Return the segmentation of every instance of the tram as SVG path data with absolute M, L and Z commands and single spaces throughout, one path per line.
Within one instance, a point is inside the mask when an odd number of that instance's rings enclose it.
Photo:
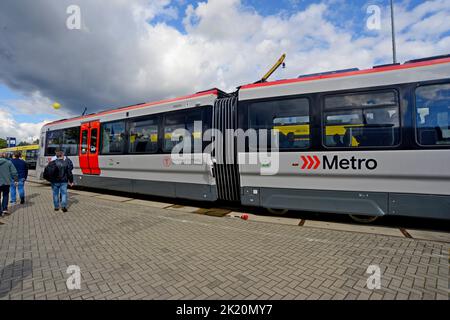
M 56 150 L 62 150 L 73 161 L 75 181 L 77 185 L 134 193 L 209 201 L 221 200 L 238 202 L 244 205 L 264 207 L 278 213 L 294 210 L 348 214 L 368 221 L 387 215 L 450 219 L 450 55 L 413 60 L 400 64 L 378 66 L 365 70 L 354 69 L 301 76 L 293 79 L 243 85 L 233 94 L 214 89 L 178 98 L 129 106 L 49 123 L 42 128 L 40 136 L 40 152 L 37 169 L 40 176 Z M 244 148 L 238 148 L 235 135 L 224 134 L 219 145 L 212 138 L 213 147 L 209 149 L 205 133 L 212 129 L 219 131 L 277 130 L 276 141 L 269 141 L 269 151 L 276 148 L 277 159 L 263 157 L 260 147 L 245 143 Z M 207 160 L 176 162 L 173 158 L 173 150 L 179 141 L 175 133 L 179 128 L 189 133 L 192 145 L 201 146 L 187 155 Z M 252 157 L 258 160 L 253 162 L 239 161 Z

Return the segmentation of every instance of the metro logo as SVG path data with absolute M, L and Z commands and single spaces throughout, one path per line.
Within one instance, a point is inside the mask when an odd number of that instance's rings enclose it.
M 306 156 L 301 156 L 300 159 L 304 162 L 300 170 L 317 170 L 322 163 L 322 170 L 361 170 L 365 169 L 370 170 L 375 170 L 378 165 L 377 161 L 374 159 L 356 158 L 354 155 L 350 158 L 341 158 L 337 155 L 331 156 L 322 155 L 322 160 L 316 155 L 310 155 Z M 299 166 L 299 163 L 294 163 L 293 166 Z
M 301 168 L 302 170 L 307 169 L 309 170 L 310 169 L 316 170 L 319 166 L 321 163 L 321 162 L 318 157 L 314 155 L 315 156 L 301 156 L 301 158 L 303 161 L 303 165 Z

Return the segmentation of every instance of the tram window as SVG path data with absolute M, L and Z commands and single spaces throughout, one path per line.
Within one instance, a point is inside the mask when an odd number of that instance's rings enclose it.
M 254 103 L 249 106 L 249 128 L 256 130 L 266 129 L 267 130 L 277 129 L 279 132 L 279 150 L 300 149 L 304 149 L 309 147 L 310 143 L 310 127 L 309 104 L 309 100 L 305 98 L 296 99 L 278 100 Z M 268 132 L 268 141 L 267 146 L 271 144 L 270 138 L 271 132 Z M 250 145 L 250 150 L 255 152 L 255 146 Z
M 202 126 L 202 131 L 203 129 L 202 135 L 210 129 L 211 129 L 212 123 L 212 106 L 205 106 L 207 107 L 203 107 Z M 207 140 L 203 141 L 203 150 L 204 150 L 208 147 L 209 147 L 211 142 Z
M 194 152 L 194 140 L 198 140 L 202 141 L 202 131 L 195 131 L 194 125 L 196 121 L 202 121 L 202 113 L 201 109 L 196 109 L 192 110 L 186 110 L 174 112 L 169 113 L 165 115 L 164 120 L 164 137 L 163 150 L 166 152 L 170 152 L 174 146 L 181 142 L 184 136 L 179 135 L 175 138 L 174 136 L 174 131 L 178 129 L 185 129 L 190 133 L 192 146 L 191 147 L 191 152 Z M 204 126 L 199 129 L 204 131 L 205 127 Z M 203 144 L 200 142 L 199 147 Z M 174 137 L 175 141 L 171 140 Z
M 158 150 L 158 118 L 154 118 L 150 119 L 145 119 L 132 121 L 130 126 L 130 130 L 129 153 L 156 153 Z
M 46 136 L 46 143 L 45 156 L 54 156 L 57 150 L 59 150 L 63 141 L 63 131 L 61 130 L 56 130 L 54 131 L 47 131 Z
M 23 153 L 23 158 L 28 164 L 29 165 L 34 166 L 34 164 L 37 160 L 38 158 L 38 154 L 37 150 L 27 150 L 24 155 Z
M 124 149 L 126 133 L 125 128 L 125 121 L 118 121 L 116 122 L 106 123 L 102 124 L 101 128 L 102 138 L 102 145 L 101 154 L 119 154 L 123 153 Z
M 78 145 L 80 134 L 80 128 L 78 127 L 73 127 L 75 128 L 71 128 L 65 129 L 63 131 L 63 135 L 61 149 L 67 156 L 73 156 L 78 155 Z
M 37 150 L 27 150 L 26 155 L 26 159 L 29 160 L 36 160 L 38 156 Z
M 195 122 L 201 122 L 202 120 L 202 112 L 199 108 L 195 110 L 189 110 L 186 115 L 186 128 L 189 132 L 191 136 L 191 151 L 201 153 L 202 149 L 198 150 L 194 150 L 195 146 L 200 146 L 198 147 L 202 148 L 202 140 L 203 142 L 202 136 L 203 130 L 204 132 L 206 128 L 205 125 L 207 124 L 203 124 L 197 128 L 195 128 Z
M 419 144 L 427 146 L 434 145 L 450 145 L 450 84 L 441 84 L 439 85 L 433 85 L 423 86 L 416 89 L 416 124 L 417 136 Z
M 53 131 L 48 131 L 46 137 L 46 143 L 45 156 L 54 156 L 57 150 L 64 151 L 65 155 L 69 156 L 73 156 L 78 154 L 78 144 L 80 132 L 80 127 L 75 127 L 71 128 L 57 130 Z
M 90 153 L 97 153 L 97 145 L 98 129 L 96 128 L 91 130 L 90 147 Z
M 82 131 L 81 146 L 81 154 L 86 154 L 87 152 L 87 148 L 88 134 L 88 130 L 84 130 Z
M 349 112 L 349 111 L 341 113 L 337 112 L 333 114 L 328 115 L 327 119 L 328 125 L 352 124 L 358 124 L 362 123 L 362 113 L 357 110 L 354 110 Z
M 163 150 L 166 152 L 170 152 L 174 146 L 179 142 L 177 141 L 171 141 L 174 135 L 174 131 L 178 129 L 185 129 L 185 117 L 184 112 L 174 112 L 166 115 L 164 119 L 164 141 Z M 179 140 L 180 142 L 183 136 L 179 136 Z
M 324 145 L 328 147 L 333 147 L 337 148 L 395 146 L 399 143 L 399 106 L 396 91 L 386 91 L 384 92 L 375 92 L 360 94 L 349 94 L 345 95 L 329 96 L 325 98 L 325 105 L 323 115 L 324 119 L 323 123 L 324 127 Z

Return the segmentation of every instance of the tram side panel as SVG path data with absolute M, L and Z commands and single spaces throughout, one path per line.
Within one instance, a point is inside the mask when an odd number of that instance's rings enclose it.
M 381 216 L 386 215 L 403 215 L 450 219 L 450 172 L 447 167 L 450 162 L 450 150 L 430 150 L 426 151 L 401 150 L 397 151 L 319 152 L 281 152 L 279 158 L 279 168 L 275 175 L 261 175 L 261 169 L 267 167 L 269 163 L 247 164 L 240 164 L 242 192 L 242 203 L 246 205 L 256 205 L 268 208 L 273 208 Z M 274 160 L 269 165 L 275 167 Z
M 111 190 L 120 191 L 159 196 L 184 198 L 198 200 L 212 201 L 216 200 L 216 189 L 207 163 L 198 164 L 190 163 L 177 164 L 172 161 L 170 154 L 159 154 L 155 155 L 99 155 L 99 165 L 102 173 L 98 176 L 75 174 L 77 183 L 81 185 Z

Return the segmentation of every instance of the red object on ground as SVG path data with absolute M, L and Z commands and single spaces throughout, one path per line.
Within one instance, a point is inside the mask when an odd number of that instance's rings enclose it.
M 246 220 L 248 220 L 249 217 L 248 214 L 242 214 L 241 217 L 241 219 Z

